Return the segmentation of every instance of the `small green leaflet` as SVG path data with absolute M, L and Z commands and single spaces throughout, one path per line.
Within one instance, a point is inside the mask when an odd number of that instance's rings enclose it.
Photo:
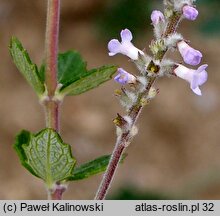
M 86 66 L 86 62 L 82 59 L 81 55 L 76 51 L 68 51 L 64 53 L 60 53 L 58 57 L 58 81 L 63 85 L 61 89 L 60 90 L 60 94 L 67 95 L 78 95 L 96 87 L 97 87 L 101 84 L 111 79 L 113 74 L 116 72 L 117 68 L 116 66 L 104 66 L 90 70 L 87 70 Z
M 81 180 L 97 174 L 105 171 L 108 165 L 109 161 L 111 157 L 111 155 L 105 155 L 96 159 L 81 165 L 75 168 L 71 177 L 68 178 L 68 180 L 73 181 L 77 180 Z M 123 163 L 124 160 L 127 155 L 125 154 L 123 154 L 121 159 L 120 162 L 121 163 Z
M 87 74 L 86 63 L 82 58 L 80 54 L 76 51 L 68 51 L 64 53 L 60 53 L 58 56 L 58 80 L 63 86 L 63 88 L 69 85 Z
M 16 138 L 16 142 L 14 147 L 18 154 L 21 162 L 23 166 L 27 169 L 34 175 L 44 180 L 48 187 L 51 187 L 53 183 L 58 182 L 64 180 L 68 178 L 72 175 L 73 171 L 76 161 L 72 156 L 71 149 L 69 145 L 64 143 L 57 132 L 52 129 L 48 128 L 44 129 L 35 135 L 27 131 L 22 131 Z
M 39 97 L 40 96 L 44 94 L 45 88 L 43 82 L 41 81 L 39 73 L 36 65 L 32 63 L 32 62 L 27 52 L 23 47 L 19 40 L 17 38 L 13 37 L 12 36 L 10 43 L 9 50 L 14 62 L 18 69 L 23 75 L 27 81 L 32 87 Z
M 66 51 L 68 52 L 58 54 L 58 82 L 62 84 L 63 88 L 67 86 L 75 81 L 79 79 L 87 73 L 86 64 L 86 62 L 84 62 L 80 54 L 76 51 Z M 45 63 L 43 63 L 40 68 L 39 73 L 42 80 L 45 81 Z
M 89 71 L 82 77 L 69 85 L 69 86 L 61 88 L 60 93 L 60 94 L 69 95 L 78 95 L 85 92 L 90 90 L 111 79 L 113 74 L 115 73 L 117 69 L 116 66 L 103 66 L 103 67 L 95 69 L 93 69 Z

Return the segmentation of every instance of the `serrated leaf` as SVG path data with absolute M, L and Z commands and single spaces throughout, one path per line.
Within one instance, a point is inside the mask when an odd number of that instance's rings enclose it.
M 108 165 L 109 161 L 111 157 L 111 155 L 104 155 L 106 156 L 102 156 L 96 159 L 81 165 L 75 168 L 71 177 L 68 178 L 68 180 L 73 181 L 77 180 L 81 180 L 89 177 L 102 172 L 105 171 Z M 127 155 L 125 154 L 123 154 L 121 159 L 120 162 L 121 163 L 122 163 Z
M 30 133 L 30 132 L 24 130 L 20 132 L 16 137 L 16 141 L 14 145 L 14 149 L 15 149 L 20 159 L 22 165 L 34 175 L 35 175 L 35 176 L 40 178 L 37 174 L 32 168 L 26 161 L 27 161 L 27 158 L 23 148 L 21 146 L 26 143 L 29 143 L 31 134 Z
M 111 79 L 114 73 L 116 72 L 117 68 L 116 66 L 103 66 L 103 67 L 95 69 L 93 69 L 89 71 L 82 77 L 76 81 L 66 87 L 62 87 L 60 91 L 60 94 L 69 95 L 78 95 L 96 87 L 105 82 Z
M 14 146 L 19 156 L 21 162 L 23 166 L 29 170 L 32 174 L 44 180 L 46 184 L 50 187 L 53 183 L 61 181 L 66 179 L 72 175 L 73 169 L 75 165 L 76 161 L 72 156 L 71 149 L 69 145 L 64 143 L 58 133 L 52 129 L 48 128 L 41 131 L 35 135 L 30 133 L 26 131 L 22 131 L 17 137 L 16 142 Z
M 9 49 L 14 62 L 18 69 L 23 75 L 27 81 L 32 87 L 34 90 L 39 96 L 43 94 L 45 89 L 44 85 L 40 78 L 37 67 L 35 64 L 33 64 L 27 52 L 23 47 L 19 40 L 17 38 L 13 37 L 12 36 L 10 43 Z
M 68 51 L 64 53 L 59 53 L 58 58 L 58 81 L 62 86 L 59 93 L 62 95 L 77 95 L 85 92 L 96 87 L 112 78 L 112 76 L 117 70 L 116 66 L 105 66 L 98 68 L 93 69 L 88 71 L 86 67 L 86 62 L 82 58 L 80 54 L 76 51 Z M 45 64 L 42 64 L 39 72 L 41 80 L 45 80 Z

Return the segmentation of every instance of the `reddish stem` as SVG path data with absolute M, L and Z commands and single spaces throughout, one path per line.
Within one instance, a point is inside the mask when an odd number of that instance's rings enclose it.
M 58 47 L 59 29 L 60 9 L 60 0 L 48 0 L 47 20 L 46 35 L 46 44 L 45 48 L 46 54 L 46 84 L 48 89 L 48 96 L 53 97 L 55 91 L 57 86 L 57 65 Z
M 101 200 L 105 199 L 105 197 L 107 193 L 111 183 L 115 174 L 115 172 L 120 161 L 120 159 L 126 147 L 122 142 L 122 140 L 119 140 L 121 141 L 117 144 L 116 145 L 114 150 L 113 151 L 108 167 L 105 174 L 104 173 L 103 179 L 102 181 L 95 197 L 95 200 Z
M 58 82 L 57 83 L 58 53 L 58 46 L 59 32 L 60 10 L 60 0 L 48 0 L 47 20 L 46 33 L 45 49 L 46 59 L 46 70 L 45 79 L 46 77 L 45 83 L 47 88 L 48 94 L 48 98 L 44 102 L 46 117 L 46 125 L 48 128 L 52 128 L 59 132 L 60 126 L 59 120 L 60 118 L 60 114 L 59 110 L 60 102 L 55 100 L 54 101 L 54 97 Z M 65 190 L 64 188 L 59 186 L 61 185 L 57 182 L 55 191 L 48 191 L 48 199 L 62 200 L 62 195 Z
M 59 132 L 59 107 L 60 103 L 58 101 L 54 101 L 53 99 L 57 86 L 57 71 L 58 47 L 59 31 L 60 9 L 60 0 L 48 0 L 47 20 L 46 33 L 45 49 L 46 59 L 46 81 L 45 81 L 47 88 L 48 94 L 48 98 L 45 102 L 46 119 L 46 123 L 47 127 L 52 128 Z
M 67 188 L 59 184 L 58 185 L 57 183 L 56 188 L 53 192 L 51 191 L 48 192 L 48 199 L 51 200 L 62 200 L 62 196 L 66 189 Z

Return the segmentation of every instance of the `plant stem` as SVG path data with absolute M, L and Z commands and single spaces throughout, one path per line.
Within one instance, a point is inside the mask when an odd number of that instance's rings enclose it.
M 101 200 L 105 199 L 105 197 L 108 191 L 110 185 L 113 178 L 118 165 L 120 161 L 120 159 L 126 147 L 124 144 L 122 139 L 120 139 L 116 144 L 111 157 L 107 170 L 104 175 L 98 191 L 95 197 L 96 200 Z
M 94 199 L 97 200 L 101 200 L 105 199 L 107 193 L 110 187 L 111 183 L 113 179 L 122 155 L 128 145 L 130 144 L 132 135 L 132 131 L 131 130 L 125 131 L 118 139 L 116 143 L 109 163 L 106 171 L 103 177 L 95 197 Z M 132 120 L 131 127 L 134 126 L 142 110 L 143 106 L 140 102 L 139 99 L 131 108 L 128 112 L 127 114 Z M 171 17 L 169 22 L 165 31 L 164 37 L 166 37 L 170 34 L 175 32 L 181 18 L 181 16 L 179 15 L 173 15 L 175 16 Z M 149 82 L 144 92 L 138 94 L 138 98 L 142 98 L 148 94 L 150 90 L 157 78 L 155 76 L 154 78 L 150 78 Z M 154 56 L 154 58 L 160 60 L 161 62 L 163 58 L 167 51 L 167 50 L 161 53 L 160 52 L 158 56 Z
M 47 20 L 46 33 L 45 51 L 46 53 L 46 84 L 48 89 L 48 95 L 53 98 L 57 85 L 57 63 L 58 47 L 59 29 L 60 9 L 60 0 L 48 0 Z
M 60 103 L 58 101 L 54 101 L 53 99 L 57 86 L 57 71 L 58 47 L 59 31 L 60 9 L 60 0 L 48 0 L 47 20 L 46 31 L 45 51 L 46 59 L 46 83 L 48 94 L 48 99 L 45 103 L 46 119 L 46 126 L 50 128 L 52 128 L 59 132 L 59 107 Z
M 51 100 L 45 101 L 44 105 L 45 105 L 46 124 L 47 129 L 48 128 L 52 128 L 56 130 L 58 133 L 60 130 L 60 102 L 56 101 L 54 101 L 50 99 Z
M 58 184 L 57 183 L 56 188 L 52 193 L 52 191 L 48 191 L 48 199 L 51 200 L 62 200 L 62 196 L 66 189 L 66 187 L 61 187 L 63 186 Z
M 59 123 L 60 115 L 60 102 L 55 100 L 54 101 L 54 97 L 58 82 L 57 81 L 57 69 L 58 65 L 57 61 L 58 57 L 58 46 L 59 32 L 60 10 L 60 0 L 48 0 L 47 18 L 46 33 L 45 47 L 46 63 L 46 75 L 45 73 L 46 78 L 45 82 L 47 87 L 48 94 L 48 98 L 44 101 L 46 120 L 46 127 L 51 128 L 59 132 L 60 128 L 60 121 Z M 48 198 L 53 199 L 62 200 L 62 195 L 65 190 L 59 188 L 59 181 L 54 188 L 56 188 L 53 192 L 51 191 L 48 192 Z
M 104 175 L 102 180 L 95 197 L 95 200 L 101 200 L 105 199 L 105 198 L 114 176 L 122 155 L 128 145 L 129 139 L 131 136 L 131 132 L 130 130 L 128 131 L 124 131 L 120 137 L 118 139 L 116 143 L 109 163 L 106 171 Z M 135 124 L 142 110 L 143 106 L 138 104 L 133 106 L 132 107 L 128 114 L 131 118 L 132 120 L 131 127 Z M 149 91 L 155 80 L 156 79 L 152 79 L 152 80 L 148 85 L 146 89 L 145 94 L 148 94 Z

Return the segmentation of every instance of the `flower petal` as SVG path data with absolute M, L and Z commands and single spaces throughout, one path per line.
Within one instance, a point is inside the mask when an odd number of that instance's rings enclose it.
M 186 63 L 194 66 L 197 65 L 201 62 L 202 54 L 201 52 L 192 48 L 193 49 L 188 49 L 186 53 L 185 52 L 184 60 Z
M 113 40 L 109 41 L 108 45 L 108 49 L 110 52 L 109 51 L 109 56 L 113 56 L 118 53 L 120 52 L 121 48 L 121 43 L 116 39 L 111 39 Z
M 194 93 L 201 96 L 202 94 L 200 89 L 199 86 L 203 85 L 207 80 L 208 76 L 207 72 L 204 70 L 206 69 L 208 65 L 206 64 L 201 66 L 196 70 L 190 69 L 180 64 L 179 63 L 175 69 L 174 68 L 174 73 L 179 77 L 189 82 L 190 83 L 190 87 Z
M 197 74 L 196 75 L 194 71 L 190 84 L 191 89 L 196 89 L 199 85 L 198 86 L 199 76 Z
M 179 77 L 189 82 L 190 84 L 192 79 L 193 74 L 193 70 L 190 69 L 180 64 L 178 64 L 178 66 L 174 71 L 175 74 Z
M 201 65 L 197 70 L 198 74 L 199 73 L 205 70 L 208 66 L 208 64 L 203 64 L 205 65 Z
M 198 85 L 202 85 L 207 81 L 208 77 L 208 73 L 205 71 L 204 71 L 199 74 Z
M 202 95 L 201 91 L 199 87 L 198 87 L 194 89 L 191 88 L 194 93 L 200 96 Z
M 121 36 L 122 42 L 130 42 L 131 41 L 133 37 L 131 31 L 129 29 L 125 29 L 121 31 Z
M 125 85 L 127 82 L 127 78 L 126 77 L 122 77 L 121 74 L 117 74 L 119 75 L 115 76 L 114 80 L 119 83 L 123 85 Z
M 192 82 L 195 82 L 198 87 L 199 84 L 199 86 L 204 84 L 207 80 L 208 78 L 208 74 L 205 69 L 206 69 L 208 65 L 206 64 L 201 66 L 194 72 L 194 78 L 193 76 L 194 81 Z

